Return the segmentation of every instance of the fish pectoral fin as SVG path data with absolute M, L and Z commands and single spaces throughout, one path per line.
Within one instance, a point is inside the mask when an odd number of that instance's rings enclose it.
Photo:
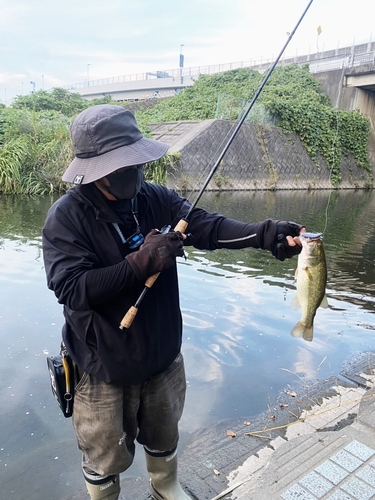
M 309 268 L 306 268 L 304 269 L 306 273 L 309 280 L 310 281 L 312 281 L 313 278 Z
M 291 307 L 296 310 L 301 308 L 301 305 L 298 296 L 298 294 L 296 294 L 293 298 L 291 302 Z
M 326 295 L 324 295 L 324 296 L 321 303 L 319 307 L 326 308 L 330 307 L 329 306 Z

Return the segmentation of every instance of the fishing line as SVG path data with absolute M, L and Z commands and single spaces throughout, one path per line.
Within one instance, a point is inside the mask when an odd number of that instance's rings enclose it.
M 340 80 L 339 85 L 339 91 L 337 96 L 335 105 L 336 125 L 336 132 L 332 142 L 332 156 L 329 179 L 331 186 L 329 190 L 329 195 L 325 211 L 325 224 L 323 229 L 322 234 L 324 234 L 327 228 L 328 222 L 328 213 L 331 197 L 333 191 L 332 186 L 332 177 L 333 169 L 335 162 L 335 146 L 337 142 L 339 135 L 339 103 L 341 95 L 342 84 L 344 76 L 345 71 L 345 67 L 343 66 Z

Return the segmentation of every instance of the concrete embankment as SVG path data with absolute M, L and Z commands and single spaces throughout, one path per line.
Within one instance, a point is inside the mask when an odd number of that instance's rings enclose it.
M 333 188 L 331 172 L 322 157 L 312 160 L 297 135 L 284 133 L 280 128 L 271 126 L 243 124 L 206 190 L 250 190 L 329 189 Z M 185 121 L 151 124 L 152 137 L 167 143 L 170 147 L 169 151 L 181 155 L 176 168 L 171 170 L 168 180 L 168 186 L 180 191 L 199 190 L 211 169 L 234 130 L 236 123 L 219 120 L 206 120 L 204 121 Z M 352 157 L 343 157 L 341 165 L 342 180 L 338 189 L 360 189 L 373 187 L 373 181 L 370 173 L 357 165 Z
M 270 405 L 268 411 L 261 414 L 250 422 L 238 421 L 224 421 L 191 437 L 191 442 L 180 456 L 179 463 L 180 481 L 192 500 L 319 500 L 375 500 L 375 402 L 374 377 L 375 353 L 370 351 L 358 354 L 344 364 L 340 375 L 320 380 L 305 380 L 282 392 L 276 402 Z M 122 493 L 119 500 L 147 500 L 149 495 L 147 474 L 144 467 L 139 475 L 127 471 L 121 478 Z M 70 500 L 84 500 L 88 497 L 82 489 Z M 229 428 L 234 438 L 226 433 Z

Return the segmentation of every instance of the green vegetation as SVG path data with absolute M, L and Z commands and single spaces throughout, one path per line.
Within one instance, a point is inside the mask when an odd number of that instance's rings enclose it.
M 310 74 L 307 66 L 300 68 L 292 65 L 285 68 L 276 70 L 274 77 L 270 79 L 270 85 L 263 99 L 264 104 L 269 111 L 279 117 L 279 125 L 285 131 L 295 132 L 300 138 L 311 158 L 316 159 L 319 152 L 331 171 L 331 182 L 337 187 L 341 181 L 340 169 L 342 156 L 352 155 L 357 165 L 371 173 L 371 167 L 367 146 L 370 133 L 370 123 L 368 119 L 357 111 L 342 111 L 332 107 L 328 97 L 321 92 L 319 83 Z
M 290 66 L 276 68 L 256 103 L 262 104 L 263 116 L 266 112 L 268 122 L 276 123 L 286 132 L 294 132 L 299 136 L 311 158 L 315 161 L 320 153 L 330 170 L 333 185 L 338 186 L 342 180 L 340 170 L 342 156 L 352 155 L 357 165 L 371 173 L 367 144 L 370 133 L 370 121 L 357 111 L 343 111 L 333 108 L 327 95 L 322 93 L 320 84 L 309 72 L 308 66 L 288 65 Z M 201 75 L 194 85 L 172 99 L 164 101 L 150 110 L 139 111 L 136 117 L 145 123 L 184 120 L 195 120 L 212 119 L 221 115 L 217 111 L 217 104 L 224 94 L 240 98 L 237 108 L 240 116 L 244 100 L 251 101 L 263 78 L 259 73 L 249 69 L 239 69 L 212 76 Z M 264 123 L 263 117 L 259 122 Z
M 18 194 L 39 195 L 49 193 L 65 191 L 68 186 L 60 180 L 66 168 L 74 157 L 73 149 L 69 135 L 69 125 L 73 117 L 86 108 L 98 104 L 110 103 L 117 104 L 111 100 L 110 96 L 90 101 L 86 100 L 76 93 L 72 93 L 60 88 L 55 88 L 50 93 L 41 90 L 27 96 L 21 96 L 16 99 L 11 108 L 0 107 L 0 192 L 7 194 Z M 178 159 L 178 154 L 168 155 L 158 162 L 153 162 L 148 165 L 145 174 L 147 179 L 154 182 L 166 183 L 168 171 L 173 168 Z
M 11 108 L 0 108 L 0 191 L 5 194 L 42 194 L 63 191 L 67 187 L 61 180 L 62 174 L 74 156 L 73 150 L 69 136 L 69 125 L 71 117 L 91 105 L 112 101 L 107 96 L 103 99 L 89 102 L 76 93 L 71 93 L 61 88 L 55 88 L 50 93 L 41 90 L 26 96 L 19 96 L 14 102 Z
M 144 169 L 145 177 L 147 181 L 159 184 L 164 185 L 166 184 L 168 175 L 173 175 L 173 171 L 178 163 L 180 158 L 180 153 L 168 153 L 159 160 L 146 164 Z
M 69 137 L 69 122 L 81 111 L 92 105 L 112 102 L 109 95 L 89 102 L 76 93 L 72 93 L 60 88 L 56 88 L 49 92 L 41 90 L 27 96 L 19 96 L 9 109 L 0 105 L 0 192 L 7 193 L 39 194 L 63 191 L 68 187 L 61 182 L 61 175 L 74 156 Z M 286 132 L 292 132 L 298 135 L 312 159 L 318 161 L 319 154 L 324 159 L 330 171 L 333 184 L 337 186 L 341 183 L 341 158 L 346 155 L 352 155 L 357 165 L 371 173 L 367 144 L 370 133 L 370 122 L 358 112 L 346 112 L 333 108 L 327 96 L 321 92 L 320 84 L 309 72 L 308 66 L 301 67 L 291 65 L 276 69 L 259 97 L 251 120 L 259 124 L 276 123 Z M 246 108 L 261 83 L 263 75 L 251 69 L 239 69 L 211 76 L 201 75 L 194 84 L 173 98 L 161 100 L 151 109 L 139 109 L 135 112 L 139 126 L 145 136 L 149 135 L 148 123 L 185 120 L 226 119 L 236 119 Z M 146 172 L 147 180 L 164 183 L 178 161 L 178 155 L 168 155 L 163 159 L 148 166 Z M 225 183 L 224 178 L 219 181 Z
M 261 81 L 262 77 L 259 73 L 251 69 L 238 69 L 215 75 L 210 76 L 206 75 L 201 75 L 197 80 L 193 86 L 187 88 L 178 95 L 171 99 L 163 100 L 156 106 L 151 109 L 141 110 L 137 113 L 137 118 L 147 123 L 186 120 L 202 120 L 215 118 L 218 99 L 220 95 L 224 94 L 247 100 L 252 98 Z
M 73 152 L 70 142 L 68 129 L 69 119 L 61 113 L 54 111 L 47 111 L 35 112 L 28 109 L 17 110 L 8 108 L 4 114 L 6 122 L 0 130 L 0 141 L 3 145 L 0 149 L 0 190 L 6 194 L 12 193 L 19 194 L 41 194 L 65 189 L 61 180 L 61 175 L 73 157 Z
M 49 92 L 41 90 L 25 96 L 18 96 L 12 105 L 12 109 L 28 109 L 36 112 L 43 111 L 57 111 L 68 117 L 75 115 L 92 105 L 110 103 L 112 102 L 111 96 L 105 96 L 100 99 L 95 99 L 89 102 L 78 93 L 70 92 L 62 88 L 54 88 Z

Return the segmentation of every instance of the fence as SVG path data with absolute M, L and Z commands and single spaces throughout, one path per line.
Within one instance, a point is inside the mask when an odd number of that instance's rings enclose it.
M 146 72 L 112 77 L 76 83 L 63 87 L 68 90 L 75 90 L 104 85 L 142 81 L 153 79 L 166 78 L 180 79 L 184 77 L 196 78 L 202 74 L 211 75 L 241 68 L 252 68 L 261 72 L 265 71 L 274 61 L 274 59 L 266 58 L 258 58 L 247 61 L 243 61 L 221 64 L 172 69 L 152 72 Z M 281 59 L 278 65 L 286 65 L 294 63 L 300 65 L 309 64 L 311 73 L 325 71 L 364 64 L 375 60 L 375 42 L 369 42 L 369 43 L 318 53 Z

